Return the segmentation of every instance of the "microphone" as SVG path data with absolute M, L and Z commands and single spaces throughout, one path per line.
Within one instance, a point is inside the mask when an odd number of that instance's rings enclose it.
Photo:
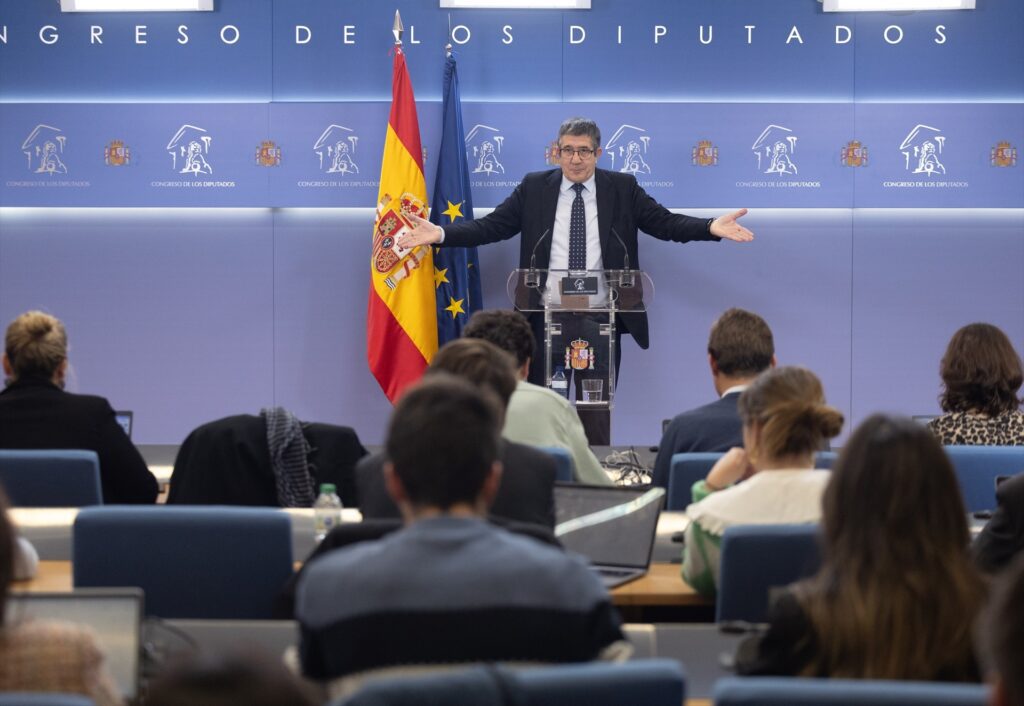
M 542 235 L 535 244 L 531 253 L 530 264 L 529 270 L 524 277 L 524 285 L 529 288 L 535 288 L 539 287 L 540 281 L 540 276 L 535 267 L 536 255 L 537 248 L 540 244 L 550 233 L 551 229 L 549 227 Z
M 630 267 L 630 263 L 628 251 L 624 242 L 612 226 L 609 230 L 622 247 L 624 254 L 624 266 L 620 276 L 620 286 L 626 288 L 635 286 L 635 276 Z

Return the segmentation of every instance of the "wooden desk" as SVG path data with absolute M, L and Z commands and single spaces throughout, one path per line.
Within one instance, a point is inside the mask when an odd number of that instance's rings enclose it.
M 650 566 L 648 574 L 641 578 L 611 590 L 612 602 L 618 606 L 711 606 L 715 603 L 703 597 L 682 580 L 680 564 L 655 563 Z
M 679 564 L 653 564 L 650 571 L 646 576 L 615 589 L 611 592 L 613 603 L 619 606 L 636 606 L 643 607 L 666 606 L 712 606 L 713 602 L 709 601 L 698 594 L 682 580 L 679 574 Z M 39 561 L 38 575 L 33 580 L 12 583 L 12 590 L 27 592 L 59 592 L 72 590 L 72 566 L 70 561 Z

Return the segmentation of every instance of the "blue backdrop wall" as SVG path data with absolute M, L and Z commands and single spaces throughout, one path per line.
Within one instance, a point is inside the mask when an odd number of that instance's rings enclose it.
M 417 96 L 430 185 L 439 135 L 441 70 L 450 21 L 460 68 L 474 200 L 480 214 L 502 201 L 526 171 L 542 169 L 558 123 L 573 113 L 594 116 L 604 129 L 604 169 L 631 169 L 649 192 L 668 206 L 703 217 L 746 205 L 755 243 L 674 245 L 644 238 L 640 262 L 656 281 L 650 351 L 627 342 L 612 432 L 615 443 L 653 443 L 663 419 L 712 397 L 704 351 L 708 326 L 722 309 L 739 305 L 760 312 L 774 329 L 780 362 L 808 365 L 822 376 L 829 398 L 854 422 L 881 408 L 919 415 L 937 412 L 938 360 L 951 332 L 967 322 L 986 319 L 1004 328 L 1020 349 L 1024 342 L 1024 171 L 1015 158 L 1024 141 L 1024 43 L 1006 40 L 1024 31 L 1024 6 L 1001 0 L 963 12 L 824 14 L 815 0 L 594 1 L 592 11 L 441 11 L 433 3 L 313 0 L 218 0 L 215 13 L 62 14 L 53 0 L 0 0 L 0 321 L 39 306 L 65 319 L 72 342 L 73 389 L 107 395 L 117 407 L 134 409 L 140 443 L 175 443 L 201 421 L 280 403 L 305 418 L 353 424 L 367 443 L 378 443 L 390 408 L 365 364 L 365 312 L 370 234 L 390 92 L 391 23 L 397 6 L 406 26 L 405 47 Z M 504 307 L 504 276 L 517 263 L 515 241 L 481 249 L 486 303 Z

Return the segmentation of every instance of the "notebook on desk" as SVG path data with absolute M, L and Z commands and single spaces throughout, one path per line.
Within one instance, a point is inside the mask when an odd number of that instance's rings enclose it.
M 647 573 L 653 549 L 665 492 L 662 488 L 644 489 L 608 486 L 594 486 L 566 483 L 555 486 L 556 535 L 565 548 L 585 556 L 609 589 L 636 579 Z
M 5 620 L 10 624 L 31 619 L 86 624 L 92 629 L 105 656 L 106 666 L 126 700 L 134 700 L 138 693 L 140 670 L 140 640 L 143 611 L 143 591 L 137 588 L 80 588 L 70 592 L 11 593 L 8 601 Z

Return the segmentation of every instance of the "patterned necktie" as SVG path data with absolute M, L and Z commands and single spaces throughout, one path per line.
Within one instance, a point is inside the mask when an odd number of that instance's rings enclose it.
M 585 271 L 587 266 L 586 249 L 586 226 L 584 204 L 582 196 L 583 184 L 576 183 L 571 186 L 576 194 L 572 203 L 569 230 L 569 251 L 568 268 L 572 271 Z

